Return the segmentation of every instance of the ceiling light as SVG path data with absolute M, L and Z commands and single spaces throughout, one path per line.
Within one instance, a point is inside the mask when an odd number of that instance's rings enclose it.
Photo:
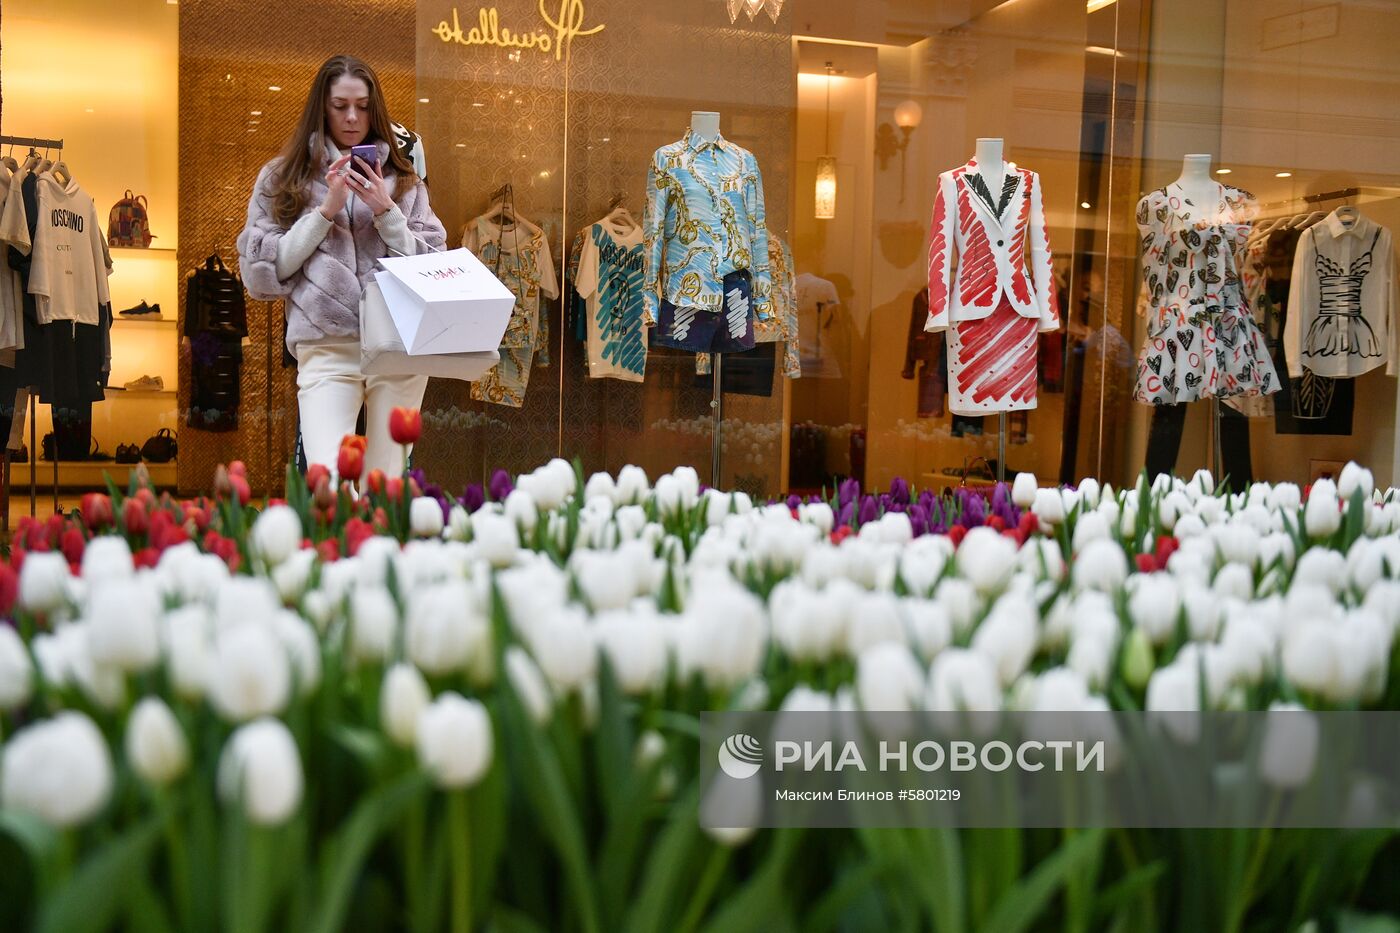
M 1081 208 L 1087 210 L 1092 208 L 1090 202 L 1085 201 L 1080 204 Z
M 1215 171 L 1215 174 L 1219 175 L 1223 175 L 1232 173 L 1232 169 L 1228 168 L 1220 168 Z
M 602 137 L 601 140 L 602 142 L 606 143 L 610 142 L 610 137 Z
M 483 102 L 473 102 L 471 107 L 477 108 L 481 108 L 485 106 Z
M 262 116 L 262 111 L 258 110 L 255 110 L 250 112 L 252 116 Z
M 1086 51 L 1092 54 L 1107 55 L 1119 57 L 1123 57 L 1123 53 L 1112 48 L 1095 45 L 1086 46 Z
M 465 148 L 467 144 L 461 143 L 457 143 L 455 148 Z
M 268 86 L 268 90 L 272 92 L 279 92 L 283 89 L 279 86 Z
M 1286 171 L 1276 172 L 1275 175 L 1276 178 L 1287 178 L 1292 177 L 1293 172 Z
M 1087 0 L 1086 5 L 1086 13 L 1092 13 L 1110 6 L 1114 4 L 1117 0 Z
M 93 113 L 95 112 L 94 108 L 85 108 L 85 112 L 88 113 Z
M 419 98 L 417 102 L 424 104 L 431 102 L 429 98 Z

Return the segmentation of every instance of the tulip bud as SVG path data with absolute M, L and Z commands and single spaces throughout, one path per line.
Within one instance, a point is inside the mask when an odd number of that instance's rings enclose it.
M 402 500 L 404 492 L 404 483 L 402 478 L 397 476 L 387 477 L 384 487 L 387 499 L 392 503 L 397 503 Z
M 32 690 L 33 668 L 29 654 L 16 631 L 8 625 L 0 624 L 0 710 L 14 709 L 28 702 Z
M 153 786 L 164 786 L 180 777 L 187 769 L 190 758 L 188 742 L 172 712 L 162 700 L 147 696 L 136 705 L 128 721 L 125 744 L 127 758 L 136 774 Z
M 1308 783 L 1314 771 L 1319 742 L 1319 725 L 1316 716 L 1298 704 L 1275 701 L 1269 708 L 1259 759 L 1259 774 L 1269 784 L 1280 789 L 1295 789 Z
M 94 533 L 111 525 L 113 521 L 113 509 L 110 496 L 99 493 L 88 493 L 81 498 L 80 511 L 85 525 L 89 531 Z
M 417 537 L 431 538 L 440 536 L 443 530 L 444 522 L 441 504 L 435 499 L 421 495 L 410 502 L 410 526 L 412 534 Z
M 443 789 L 457 789 L 471 786 L 479 782 L 489 768 L 493 757 L 494 744 L 491 722 L 485 708 L 479 701 L 466 699 L 453 691 L 440 696 L 419 715 L 416 743 L 419 763 Z
M 218 783 L 221 798 L 227 803 L 240 802 L 247 819 L 256 825 L 275 826 L 283 824 L 293 816 L 301 802 L 304 780 L 300 755 L 290 731 L 280 720 L 262 718 L 236 729 L 226 744 L 218 767 Z
M 107 805 L 113 782 L 113 770 L 107 742 L 92 720 L 82 713 L 69 711 L 25 727 L 8 740 L 0 766 L 0 809 L 30 812 L 53 827 L 71 827 L 87 822 Z
M 46 613 L 56 609 L 64 603 L 67 597 L 67 587 L 70 575 L 68 563 L 62 554 L 51 552 L 28 553 L 23 563 L 19 581 L 19 605 L 32 612 Z
M 322 480 L 329 480 L 331 475 L 329 469 L 326 465 L 318 463 L 310 464 L 305 475 L 306 484 L 308 489 L 314 492 L 319 486 Z
M 1011 495 L 1013 503 L 1023 509 L 1030 507 L 1034 504 L 1038 486 L 1034 473 L 1017 473 L 1012 486 Z
M 390 411 L 389 424 L 389 432 L 392 439 L 397 443 L 403 445 L 415 444 L 421 435 L 422 427 L 421 411 L 417 408 L 395 407 Z
M 1135 625 L 1130 631 L 1124 643 L 1122 663 L 1122 675 L 1128 686 L 1135 690 L 1143 689 L 1149 681 L 1155 666 L 1151 642 L 1145 629 Z
M 427 683 L 417 668 L 408 663 L 397 663 L 387 671 L 380 696 L 380 719 L 382 728 L 392 741 L 403 748 L 413 747 L 416 740 L 419 717 L 430 705 L 432 698 Z
M 342 440 L 337 459 L 337 473 L 341 480 L 356 481 L 361 477 L 364 466 L 364 457 L 367 445 L 367 438 L 357 435 L 346 435 Z
M 1308 535 L 1313 538 L 1328 537 L 1335 533 L 1341 526 L 1341 505 L 1338 500 L 1334 484 L 1324 479 L 1313 485 L 1307 500 L 1304 516 L 1304 524 Z

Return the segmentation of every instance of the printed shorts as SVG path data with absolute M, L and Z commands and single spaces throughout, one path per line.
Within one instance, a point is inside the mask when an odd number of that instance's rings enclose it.
M 720 311 L 710 312 L 700 308 L 678 307 L 663 299 L 660 303 L 659 320 L 650 337 L 650 345 L 696 352 L 730 352 L 750 350 L 755 346 L 752 280 L 748 270 L 737 270 L 726 275 L 723 280 L 723 306 Z

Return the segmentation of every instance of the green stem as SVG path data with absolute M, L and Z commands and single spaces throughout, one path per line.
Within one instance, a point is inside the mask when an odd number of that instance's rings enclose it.
M 174 817 L 166 819 L 164 829 L 169 856 L 171 879 L 171 883 L 174 889 L 175 902 L 181 928 L 188 929 L 192 926 L 192 889 L 190 881 L 189 861 L 184 839 Z M 173 808 L 174 802 L 168 800 L 167 805 Z
M 467 800 L 467 790 L 453 790 L 448 795 L 448 829 L 450 840 L 452 885 L 451 918 L 451 933 L 471 933 L 471 878 L 470 847 Z
M 1267 815 L 1262 827 L 1259 831 L 1256 844 L 1252 853 L 1243 878 L 1232 901 L 1223 929 L 1228 933 L 1237 933 L 1241 928 L 1250 905 L 1253 899 L 1253 889 L 1267 854 L 1273 830 L 1272 824 L 1278 809 L 1279 798 L 1276 792 L 1271 798 Z
M 424 801 L 418 801 L 410 806 L 405 817 L 404 838 L 404 888 L 409 901 L 410 926 L 414 930 L 422 930 L 426 920 L 424 913 L 425 900 L 423 896 L 425 881 L 423 865 L 424 831 Z
M 728 846 L 714 845 L 709 859 L 688 906 L 686 913 L 679 926 L 680 933 L 689 933 L 697 927 L 723 875 L 732 851 Z

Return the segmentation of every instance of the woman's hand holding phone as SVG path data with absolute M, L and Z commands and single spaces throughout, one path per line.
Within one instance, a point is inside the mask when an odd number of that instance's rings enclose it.
M 376 218 L 394 206 L 392 194 L 382 172 L 382 167 L 378 161 L 370 163 L 358 155 L 352 156 L 356 169 L 351 170 L 348 175 L 356 192 L 371 209 Z
M 320 212 L 328 220 L 332 220 L 346 205 L 349 194 L 349 188 L 347 184 L 348 168 L 351 156 L 345 155 L 335 161 L 330 167 L 325 177 L 328 193 L 320 208 Z

